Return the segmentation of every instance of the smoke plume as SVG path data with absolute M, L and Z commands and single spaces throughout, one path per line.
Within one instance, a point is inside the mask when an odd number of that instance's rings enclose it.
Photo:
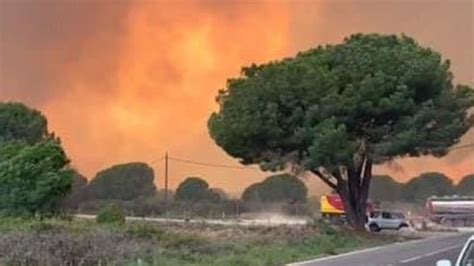
M 404 33 L 437 50 L 451 60 L 456 81 L 473 85 L 473 3 L 468 0 L 446 1 L 225 1 L 108 1 L 94 0 L 84 1 L 54 0 L 26 1 L 0 0 L 0 100 L 23 101 L 43 111 L 49 119 L 50 129 L 60 136 L 74 164 L 80 171 L 91 177 L 100 169 L 116 163 L 139 160 L 152 163 L 158 175 L 158 185 L 162 187 L 163 156 L 166 150 L 172 155 L 220 164 L 238 165 L 214 144 L 207 132 L 206 124 L 208 117 L 217 107 L 214 100 L 218 90 L 224 87 L 226 79 L 239 74 L 240 67 L 293 55 L 297 52 L 320 44 L 340 42 L 345 36 L 358 32 Z M 376 168 L 378 173 L 388 173 L 404 181 L 424 171 L 442 171 L 456 180 L 466 174 L 474 172 L 474 149 L 460 149 L 441 159 L 427 158 L 397 160 L 399 167 L 385 166 Z M 170 169 L 172 188 L 189 175 L 205 177 L 211 184 L 235 193 L 268 174 L 257 171 L 208 167 L 171 162 Z M 474 132 L 470 131 L 463 139 L 461 145 L 474 142 Z M 316 182 L 308 181 L 317 191 L 324 186 Z

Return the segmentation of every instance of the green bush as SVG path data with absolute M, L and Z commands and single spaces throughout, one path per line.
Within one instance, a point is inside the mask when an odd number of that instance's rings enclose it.
M 165 233 L 163 230 L 156 226 L 151 224 L 130 224 L 127 228 L 126 232 L 131 236 L 138 238 L 156 239 L 159 240 L 163 237 Z
M 73 173 L 68 165 L 69 161 L 59 142 L 55 140 L 49 140 L 32 145 L 27 145 L 21 142 L 0 143 L 0 211 L 3 215 L 16 216 L 49 216 L 57 214 L 61 203 L 71 189 Z
M 123 211 L 121 208 L 114 204 L 110 204 L 110 205 L 102 209 L 99 213 L 96 218 L 97 223 L 104 224 L 108 224 L 112 223 L 121 224 L 125 223 L 125 216 Z
M 338 232 L 333 226 L 323 219 L 317 219 L 313 220 L 313 226 L 320 232 L 325 235 L 332 236 L 337 234 Z

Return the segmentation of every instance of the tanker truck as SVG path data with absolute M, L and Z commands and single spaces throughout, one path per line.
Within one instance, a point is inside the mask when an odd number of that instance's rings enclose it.
M 427 199 L 426 203 L 426 207 L 427 213 L 430 219 L 435 222 L 441 224 L 448 226 L 474 226 L 474 197 L 448 196 L 450 197 L 431 197 Z

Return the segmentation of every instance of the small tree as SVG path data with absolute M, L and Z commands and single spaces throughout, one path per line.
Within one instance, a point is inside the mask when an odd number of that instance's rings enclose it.
M 59 141 L 52 133 L 48 132 L 46 119 L 38 110 L 32 109 L 21 103 L 8 103 L 0 102 L 0 210 L 9 214 L 35 214 L 46 215 L 56 213 L 62 200 L 70 190 L 72 182 L 72 172 L 69 167 L 69 161 Z
M 32 109 L 21 103 L 7 102 L 8 103 L 0 102 L 0 146 L 1 142 L 18 141 L 23 141 L 29 144 L 34 144 L 50 137 L 51 135 L 47 129 L 47 120 L 39 111 Z
M 369 198 L 373 200 L 380 201 L 390 201 L 392 202 L 400 200 L 400 196 L 402 185 L 394 180 L 391 176 L 383 175 L 378 176 L 373 176 L 371 185 L 371 189 L 369 194 Z
M 258 164 L 265 170 L 281 170 L 289 167 L 311 172 L 341 196 L 349 223 L 357 229 L 364 230 L 367 199 L 372 176 L 372 166 L 405 156 L 419 156 L 426 155 L 443 156 L 448 152 L 448 148 L 459 142 L 460 138 L 471 126 L 467 112 L 474 104 L 473 90 L 467 86 L 453 85 L 453 75 L 449 69 L 449 61 L 443 60 L 440 54 L 428 48 L 423 47 L 410 37 L 386 36 L 375 34 L 356 34 L 344 40 L 342 44 L 322 46 L 299 54 L 293 58 L 243 68 L 241 77 L 229 79 L 226 88 L 220 91 L 217 100 L 221 109 L 210 117 L 209 126 L 211 138 L 230 155 L 241 159 L 242 164 Z
M 455 194 L 455 189 L 451 179 L 443 174 L 441 173 L 431 172 L 429 173 L 424 173 L 419 176 L 412 179 L 403 186 L 402 191 L 402 196 L 404 200 L 409 201 L 413 201 L 424 202 L 428 197 L 433 196 L 449 196 Z
M 229 197 L 225 191 L 223 189 L 219 188 L 210 188 L 210 190 L 220 196 L 218 197 L 223 200 L 228 200 L 229 198 Z
M 241 197 L 242 201 L 249 202 L 255 201 L 258 202 L 262 202 L 263 200 L 261 195 L 260 194 L 260 189 L 261 183 L 256 183 L 252 184 L 244 190 Z
M 88 187 L 88 193 L 91 198 L 96 199 L 103 199 L 132 200 L 141 197 L 152 196 L 156 191 L 154 183 L 154 170 L 146 164 L 137 162 L 138 163 L 131 163 L 116 165 L 97 173 L 96 177 L 91 181 Z
M 69 161 L 58 142 L 52 141 L 46 142 L 38 143 L 31 146 L 20 143 L 10 143 L 0 146 L 0 209 L 9 214 L 34 214 L 49 215 L 57 212 L 61 202 L 71 189 L 73 172 L 68 167 Z
M 71 187 L 71 191 L 67 197 L 65 198 L 63 206 L 67 208 L 77 209 L 82 201 L 85 201 L 87 198 L 87 187 L 88 183 L 87 178 L 82 175 L 78 172 L 74 170 L 72 186 Z
M 302 202 L 306 202 L 307 193 L 307 189 L 304 183 L 293 175 L 285 174 L 270 176 L 260 183 L 254 184 L 250 186 L 243 192 L 242 197 L 242 201 L 250 201 L 273 202 L 287 202 L 291 203 Z
M 472 174 L 464 177 L 463 177 L 459 183 L 456 188 L 457 192 L 461 195 L 472 196 L 474 196 L 474 174 Z
M 207 201 L 216 202 L 222 199 L 219 194 L 211 189 L 209 187 L 208 183 L 204 180 L 200 178 L 196 177 L 189 177 L 180 184 L 176 190 L 174 197 L 178 201 L 185 201 L 192 202 Z

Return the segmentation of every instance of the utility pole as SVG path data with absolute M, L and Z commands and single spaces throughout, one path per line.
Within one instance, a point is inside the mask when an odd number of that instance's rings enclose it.
M 165 195 L 164 193 L 165 209 L 166 215 L 168 218 L 168 152 L 166 152 L 165 155 Z

